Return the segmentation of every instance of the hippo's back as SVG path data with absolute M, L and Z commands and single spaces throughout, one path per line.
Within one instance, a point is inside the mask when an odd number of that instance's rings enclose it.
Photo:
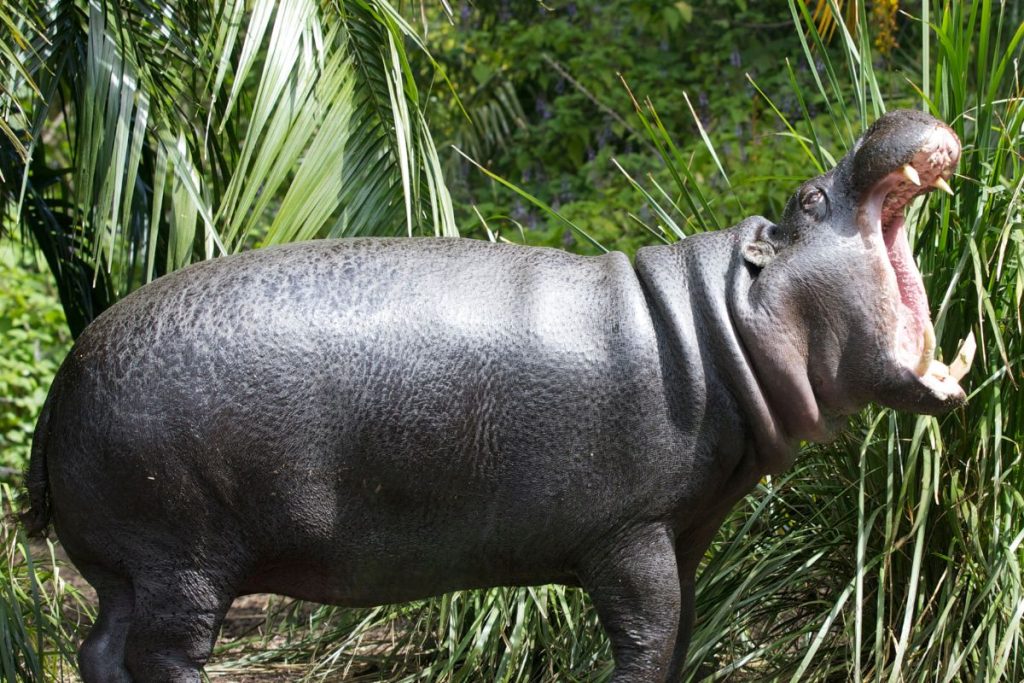
M 414 394 L 430 394 L 432 389 L 452 390 L 509 366 L 523 377 L 522 386 L 544 384 L 544 376 L 530 376 L 533 368 L 565 368 L 582 384 L 590 371 L 606 374 L 646 360 L 653 347 L 653 332 L 643 295 L 629 262 L 619 253 L 589 259 L 554 250 L 449 239 L 360 239 L 311 242 L 270 248 L 200 263 L 159 279 L 128 296 L 98 318 L 80 337 L 65 363 L 60 384 L 72 388 L 93 404 L 154 412 L 210 414 L 257 404 L 293 412 L 303 408 L 289 401 L 338 398 L 349 389 L 364 401 L 375 388 L 389 391 L 402 384 L 417 385 L 401 398 L 415 408 Z

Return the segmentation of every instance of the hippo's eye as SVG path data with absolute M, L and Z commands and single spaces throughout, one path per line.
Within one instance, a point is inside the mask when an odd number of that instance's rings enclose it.
M 810 187 L 803 191 L 800 198 L 802 210 L 819 220 L 825 219 L 828 210 L 827 199 L 823 191 L 815 187 Z

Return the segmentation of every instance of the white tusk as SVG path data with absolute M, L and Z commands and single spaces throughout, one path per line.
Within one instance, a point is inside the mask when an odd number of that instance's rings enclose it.
M 902 168 L 902 174 L 911 182 L 915 185 L 921 186 L 920 176 L 914 167 L 909 164 L 905 164 Z
M 972 330 L 963 342 L 956 354 L 955 358 L 949 367 L 950 374 L 959 382 L 968 372 L 973 361 L 975 354 L 977 348 L 975 338 Z
M 933 184 L 935 188 L 936 187 L 951 196 L 955 195 L 947 181 L 941 177 L 937 177 Z

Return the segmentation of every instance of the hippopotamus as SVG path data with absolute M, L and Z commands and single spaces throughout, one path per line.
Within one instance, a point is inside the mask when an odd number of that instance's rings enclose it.
M 966 401 L 960 382 L 969 361 L 939 362 L 925 289 L 904 230 L 904 209 L 913 197 L 948 184 L 961 150 L 952 129 L 920 111 L 896 111 L 880 117 L 833 169 L 796 187 L 777 223 L 751 216 L 731 228 L 639 250 L 633 262 L 621 252 L 581 257 L 553 249 L 453 238 L 340 239 L 291 244 L 208 260 L 154 280 L 105 311 L 80 335 L 57 374 L 38 421 L 27 479 L 27 530 L 40 535 L 52 524 L 68 556 L 99 594 L 99 617 L 78 652 L 84 682 L 198 681 L 228 607 L 236 596 L 260 591 L 350 607 L 402 602 L 461 589 L 558 583 L 586 590 L 613 647 L 615 683 L 658 682 L 676 678 L 684 663 L 694 612 L 694 581 L 699 562 L 728 512 L 764 475 L 787 470 L 801 441 L 826 441 L 868 402 L 920 413 L 943 414 Z

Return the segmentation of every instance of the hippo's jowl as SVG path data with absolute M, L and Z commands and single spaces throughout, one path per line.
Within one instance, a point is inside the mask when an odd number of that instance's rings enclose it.
M 963 360 L 949 367 L 933 359 L 935 343 L 924 288 L 906 239 L 903 208 L 915 195 L 946 185 L 961 151 L 950 128 L 923 113 L 899 111 L 880 118 L 833 170 L 798 187 L 778 224 L 754 216 L 727 230 L 640 250 L 634 265 L 620 253 L 584 258 L 549 249 L 444 239 L 320 241 L 252 252 L 197 264 L 147 285 L 102 314 L 80 337 L 56 377 L 37 427 L 28 481 L 32 507 L 25 520 L 35 534 L 52 522 L 71 559 L 98 591 L 101 614 L 78 657 L 85 682 L 198 681 L 228 605 L 240 593 L 272 592 L 344 606 L 411 600 L 457 589 L 557 582 L 586 588 L 614 647 L 616 683 L 668 680 L 684 662 L 693 614 L 693 573 L 727 511 L 762 475 L 787 469 L 799 439 L 826 440 L 847 415 L 871 401 L 916 412 L 941 413 L 963 402 Z

